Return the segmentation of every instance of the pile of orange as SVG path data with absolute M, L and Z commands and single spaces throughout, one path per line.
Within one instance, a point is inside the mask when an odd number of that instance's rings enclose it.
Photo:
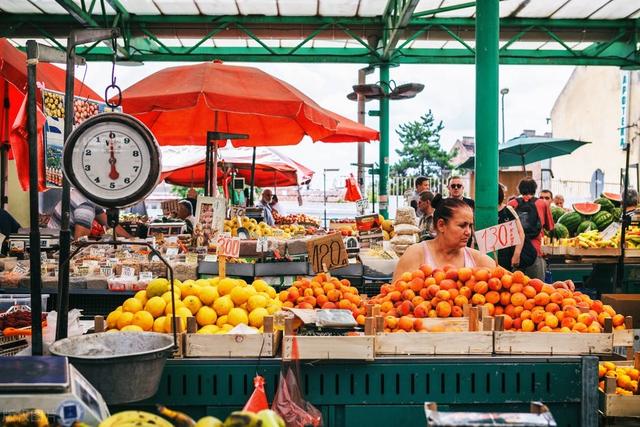
M 358 324 L 364 325 L 365 317 L 365 311 L 363 299 L 356 288 L 351 286 L 350 282 L 345 279 L 340 280 L 321 273 L 310 279 L 304 278 L 295 281 L 290 288 L 284 290 L 279 293 L 279 298 L 282 303 L 283 307 L 310 309 L 318 308 L 325 309 L 346 309 L 351 311 Z
M 491 316 L 504 315 L 504 330 L 555 332 L 601 332 L 606 318 L 611 318 L 614 329 L 624 329 L 624 316 L 616 313 L 612 307 L 579 292 L 570 290 L 562 281 L 551 286 L 538 279 L 531 279 L 519 271 L 511 273 L 501 267 L 491 268 L 453 268 L 447 266 L 435 269 L 423 264 L 417 271 L 403 273 L 395 283 L 382 285 L 379 295 L 371 299 L 372 303 L 380 305 L 380 311 L 385 317 L 385 330 L 390 331 L 424 331 L 421 321 L 415 320 L 427 317 L 463 317 L 463 305 L 469 303 L 473 306 L 485 306 Z
M 603 392 L 605 388 L 605 378 L 608 377 L 616 378 L 616 387 L 615 394 L 628 395 L 638 394 L 638 382 L 640 375 L 640 371 L 632 367 L 626 367 L 618 366 L 614 363 L 609 361 L 599 363 L 599 387 Z

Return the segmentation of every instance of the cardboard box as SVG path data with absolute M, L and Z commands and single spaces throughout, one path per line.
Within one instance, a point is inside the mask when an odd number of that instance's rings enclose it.
M 616 310 L 616 312 L 624 315 L 633 317 L 633 329 L 640 329 L 640 294 L 602 294 L 602 303 L 610 305 Z

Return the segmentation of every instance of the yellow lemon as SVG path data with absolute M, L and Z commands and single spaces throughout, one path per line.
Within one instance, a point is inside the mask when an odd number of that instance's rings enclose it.
M 277 294 L 276 290 L 273 287 L 269 286 L 268 286 L 266 290 L 266 292 L 271 299 L 275 299 Z
M 146 331 L 150 331 L 152 328 L 154 323 L 154 319 L 152 315 L 146 311 L 142 310 L 135 313 L 131 323 L 133 325 L 139 326 L 142 330 Z
M 153 296 L 155 297 L 150 298 L 145 305 L 144 310 L 148 311 L 155 319 L 163 314 L 167 304 L 164 299 L 158 296 Z
M 213 334 L 217 333 L 220 329 L 218 326 L 211 324 L 204 326 L 197 331 L 198 334 Z
M 252 286 L 259 292 L 265 292 L 266 290 L 269 286 L 265 281 L 261 279 L 256 279 L 252 284 Z
M 261 295 L 254 295 L 249 298 L 247 302 L 247 307 L 248 311 L 252 311 L 257 308 L 263 308 L 267 306 L 269 301 L 268 300 L 265 296 Z
M 143 309 L 143 305 L 139 299 L 133 298 L 128 298 L 123 304 L 123 311 L 128 312 L 135 313 Z
M 165 316 L 161 316 L 156 319 L 155 320 L 152 328 L 153 332 L 165 333 L 165 324 L 166 318 Z
M 217 287 L 213 286 L 204 286 L 206 287 L 201 287 L 198 296 L 201 302 L 205 305 L 211 305 L 219 296 Z
M 238 308 L 232 308 L 228 315 L 228 323 L 235 326 L 241 323 L 248 324 L 248 317 L 247 313 L 244 309 Z
M 121 331 L 126 332 L 143 332 L 143 330 L 140 326 L 131 324 L 132 325 L 128 325 L 122 328 Z
M 227 315 L 233 307 L 233 301 L 229 295 L 225 295 L 215 300 L 213 307 L 216 312 L 218 316 Z
M 208 281 L 210 286 L 217 286 L 218 283 L 220 279 L 219 277 L 213 277 L 206 280 Z
M 201 288 L 197 285 L 196 285 L 194 281 L 190 280 L 184 282 L 181 288 L 181 295 L 183 299 L 188 296 L 195 295 L 197 295 L 200 289 Z
M 121 310 L 116 310 L 109 313 L 109 314 L 106 319 L 106 325 L 107 329 L 117 328 L 117 322 L 122 312 Z
M 216 325 L 221 328 L 225 325 L 226 325 L 228 321 L 228 316 L 226 315 L 224 315 L 217 318 Z
M 226 324 L 222 326 L 222 330 L 224 333 L 228 332 L 233 329 L 234 326 L 230 324 Z
M 215 323 L 217 319 L 217 315 L 215 311 L 211 308 L 207 306 L 204 306 L 200 308 L 195 317 L 198 324 L 201 326 L 211 325 Z
M 190 310 L 193 316 L 194 315 L 195 315 L 202 306 L 202 303 L 198 297 L 194 295 L 189 295 L 183 299 L 184 306 Z
M 126 326 L 130 325 L 133 319 L 134 315 L 134 313 L 128 312 L 123 312 L 119 317 L 116 324 L 117 328 L 120 329 L 124 328 Z
M 166 304 L 166 305 L 164 313 L 167 315 L 173 313 L 173 308 L 171 304 L 171 303 Z M 184 304 L 182 301 L 178 300 L 175 301 L 175 306 L 176 310 L 181 309 L 179 308 L 184 308 Z
M 231 293 L 232 289 L 236 287 L 238 282 L 234 279 L 230 278 L 226 278 L 219 280 L 219 281 L 217 285 L 218 291 L 220 295 L 227 295 Z
M 193 315 L 191 311 L 186 307 L 181 307 L 176 310 L 176 315 L 180 317 L 193 317 Z
M 267 306 L 267 312 L 271 315 L 272 315 L 278 311 L 280 310 L 280 306 L 277 304 L 269 304 L 271 305 Z
M 119 330 L 117 329 L 109 329 L 104 332 L 119 332 Z
M 247 286 L 247 282 L 243 279 L 237 279 L 237 283 L 241 286 Z
M 148 300 L 146 290 L 140 290 L 142 291 L 138 291 L 134 296 L 134 298 L 138 299 L 142 304 L 144 306 Z
M 209 281 L 206 279 L 199 279 L 195 281 L 195 284 L 200 287 L 206 286 L 210 286 Z
M 146 294 L 147 298 L 151 298 L 156 296 L 160 296 L 169 290 L 169 281 L 165 278 L 155 278 L 150 281 L 147 286 L 146 290 Z
M 249 325 L 258 328 L 262 327 L 264 322 L 264 317 L 270 315 L 267 309 L 259 307 L 250 312 L 248 319 Z
M 169 290 L 162 295 L 162 299 L 164 300 L 166 304 L 169 304 L 171 301 L 171 293 Z M 180 288 L 175 288 L 176 292 L 174 292 L 174 297 L 176 301 L 180 301 L 180 295 L 178 289 Z

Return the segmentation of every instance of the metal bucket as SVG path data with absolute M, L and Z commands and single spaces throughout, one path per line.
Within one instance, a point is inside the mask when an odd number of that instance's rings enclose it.
M 151 397 L 156 393 L 167 357 L 170 353 L 173 345 L 173 340 L 170 335 L 150 332 L 108 332 L 71 337 L 54 342 L 49 348 L 50 352 L 55 355 L 68 357 L 71 364 L 97 389 L 108 404 L 120 404 L 138 401 Z

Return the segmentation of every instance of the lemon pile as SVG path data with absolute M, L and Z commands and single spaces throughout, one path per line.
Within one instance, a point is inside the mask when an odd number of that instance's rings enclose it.
M 263 222 L 258 223 L 255 219 L 246 217 L 234 217 L 228 220 L 225 220 L 224 225 L 224 232 L 229 232 L 233 236 L 237 236 L 238 228 L 242 227 L 259 237 L 266 236 L 274 236 L 274 228 Z
M 214 277 L 209 279 L 174 281 L 175 307 L 171 303 L 171 295 L 168 279 L 154 279 L 146 289 L 138 292 L 109 314 L 106 319 L 107 331 L 137 331 L 172 332 L 172 315 L 177 316 L 182 324 L 182 329 L 186 328 L 187 317 L 195 317 L 199 328 L 197 333 L 210 334 L 226 333 L 239 324 L 244 324 L 261 332 L 263 331 L 264 317 L 273 314 L 281 308 L 282 302 L 278 299 L 275 289 L 262 280 L 256 280 L 250 285 L 239 279 Z

